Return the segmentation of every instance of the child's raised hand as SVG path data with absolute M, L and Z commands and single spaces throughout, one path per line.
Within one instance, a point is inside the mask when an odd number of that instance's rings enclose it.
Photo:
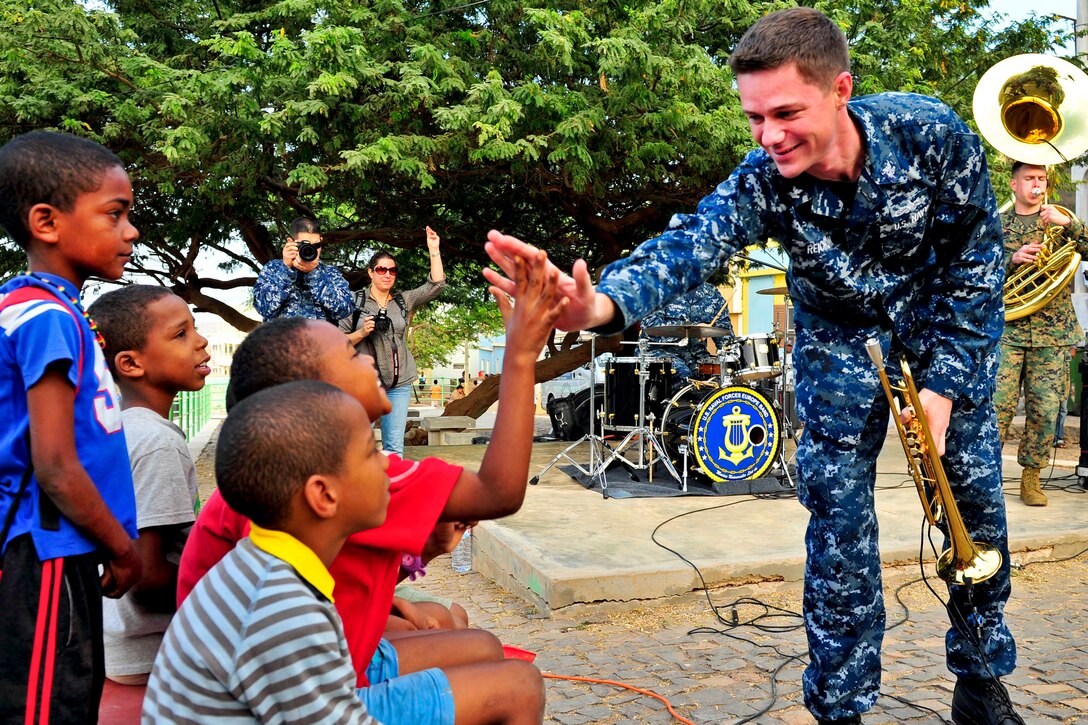
M 556 323 L 571 301 L 559 289 L 560 271 L 549 262 L 545 252 L 536 249 L 534 254 L 514 257 L 511 263 L 514 304 L 504 291 L 494 285 L 489 288 L 490 293 L 494 296 L 502 314 L 507 334 L 507 352 L 522 351 L 532 354 L 534 360 L 549 338 Z
M 582 330 L 604 323 L 609 319 L 599 319 L 597 294 L 586 264 L 584 260 L 576 260 L 570 275 L 560 271 L 553 263 L 547 261 L 547 268 L 556 273 L 558 290 L 562 296 L 569 298 L 568 306 L 558 316 L 555 326 L 564 331 Z M 485 267 L 482 272 L 489 284 L 518 299 L 517 285 L 515 280 L 516 260 L 520 258 L 530 263 L 540 251 L 515 237 L 493 230 L 489 232 L 485 250 L 494 263 L 500 268 L 501 272 Z

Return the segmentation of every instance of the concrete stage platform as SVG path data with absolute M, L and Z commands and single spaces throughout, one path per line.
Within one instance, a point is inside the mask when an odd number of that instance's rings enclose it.
M 617 607 L 687 593 L 702 587 L 697 572 L 675 554 L 654 543 L 652 537 L 698 566 L 708 586 L 771 581 L 798 587 L 803 575 L 805 529 L 809 515 L 794 497 L 771 500 L 742 496 L 607 499 L 582 487 L 555 466 L 529 489 L 522 511 L 504 520 L 480 524 L 474 535 L 474 568 L 536 606 L 543 615 L 576 614 L 583 605 L 607 603 Z M 1072 476 L 1079 452 L 1072 448 L 1056 450 L 1057 467 L 1043 471 L 1044 480 L 1051 474 L 1048 508 L 1028 508 L 1018 500 L 1019 473 L 1014 442 L 1006 446 L 1004 460 L 1011 550 L 1015 553 L 1042 550 L 1040 556 L 1067 556 L 1088 547 L 1088 496 Z M 893 428 L 878 462 L 877 502 L 882 558 L 886 564 L 918 562 L 923 513 L 914 484 L 907 476 L 903 452 Z M 485 445 L 407 448 L 408 458 L 434 455 L 476 469 L 485 449 Z M 535 444 L 529 476 L 536 476 L 569 442 Z M 588 461 L 587 443 L 569 452 L 575 460 Z M 668 475 L 660 468 L 654 473 L 659 479 Z M 933 559 L 927 542 L 926 556 Z

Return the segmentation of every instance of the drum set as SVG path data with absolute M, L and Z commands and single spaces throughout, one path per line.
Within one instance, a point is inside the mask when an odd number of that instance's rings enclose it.
M 585 475 L 596 479 L 607 497 L 606 470 L 617 463 L 628 468 L 633 479 L 639 469 L 647 471 L 652 482 L 655 465 L 661 465 L 687 492 L 689 481 L 709 484 L 745 481 L 774 475 L 793 487 L 783 440 L 796 437 L 790 355 L 781 353 L 782 342 L 792 343 L 792 331 L 733 336 L 728 329 L 696 324 L 644 328 L 643 335 L 676 341 L 654 341 L 643 338 L 622 344 L 637 346 L 633 356 L 615 356 L 605 360 L 603 387 L 590 377 L 587 434 L 556 456 L 530 483 L 536 483 L 544 472 L 565 458 Z M 697 344 L 707 338 L 728 338 L 713 355 L 702 357 L 687 378 L 681 379 L 665 348 Z M 584 441 L 590 444 L 589 464 L 584 466 L 568 453 Z M 785 294 L 785 288 L 771 288 L 762 294 Z

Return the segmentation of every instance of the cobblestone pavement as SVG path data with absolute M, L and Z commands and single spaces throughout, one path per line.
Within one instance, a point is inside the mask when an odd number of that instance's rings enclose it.
M 613 611 L 603 605 L 549 619 L 540 617 L 532 606 L 477 573 L 455 574 L 446 556 L 432 562 L 418 588 L 454 598 L 468 610 L 473 624 L 491 630 L 506 643 L 537 653 L 536 665 L 546 674 L 616 680 L 666 697 L 681 716 L 697 724 L 754 722 L 805 725 L 814 722 L 801 701 L 801 674 L 807 658 L 804 634 L 797 615 L 777 616 L 763 605 L 800 613 L 800 590 L 782 589 L 773 583 L 711 590 L 709 596 L 726 622 L 732 620 L 733 602 L 746 595 L 760 603 L 736 605 L 738 626 L 730 628 L 715 619 L 706 594 L 693 593 L 677 599 L 648 601 L 641 608 Z M 1014 555 L 1013 594 L 1006 610 L 1019 648 L 1019 668 L 1005 680 L 1012 698 L 1027 723 L 1088 723 L 1088 552 L 1044 551 Z M 953 678 L 944 666 L 943 635 L 948 625 L 943 606 L 920 579 L 917 565 L 884 568 L 884 584 L 889 626 L 884 643 L 882 696 L 864 720 L 869 725 L 896 723 L 949 723 Z M 546 722 L 563 725 L 676 722 L 660 701 L 616 686 L 549 679 Z M 202 498 L 212 491 L 214 435 L 197 462 Z M 1082 493 L 1060 468 L 1052 472 L 1051 488 L 1071 487 L 1070 496 Z M 1019 468 L 1006 464 L 1006 489 L 1014 499 Z M 930 585 L 944 597 L 944 586 L 930 574 Z M 1015 456 L 1015 444 L 1005 446 L 1005 456 Z M 763 631 L 747 623 L 758 618 Z
M 467 608 L 474 624 L 491 630 L 506 643 L 537 653 L 536 665 L 545 673 L 615 680 L 663 695 L 682 716 L 695 723 L 781 723 L 799 725 L 814 722 L 802 704 L 801 675 L 807 657 L 804 634 L 797 616 L 773 616 L 774 612 L 751 603 L 737 606 L 737 618 L 742 623 L 763 615 L 762 626 L 775 631 L 760 632 L 753 626 L 728 627 L 716 621 L 706 597 L 693 594 L 678 600 L 649 602 L 639 609 L 616 612 L 585 607 L 576 618 L 542 619 L 520 599 L 476 573 L 455 574 L 445 557 L 433 562 L 419 588 L 451 596 Z M 1004 680 L 1026 723 L 1088 723 L 1088 553 L 1052 564 L 1048 552 L 1034 552 L 1023 566 L 1024 557 L 1015 557 L 1014 591 L 1006 612 L 1019 644 L 1019 669 Z M 944 666 L 943 635 L 948 625 L 943 607 L 924 584 L 916 566 L 884 569 L 889 628 L 884 641 L 882 696 L 864 720 L 869 724 L 910 722 L 929 723 L 949 722 L 953 678 Z M 547 724 L 674 723 L 662 702 L 615 686 L 548 679 Z M 715 589 L 709 595 L 727 622 L 733 618 L 730 603 L 743 594 L 792 612 L 800 612 L 800 593 L 755 585 L 742 591 Z M 934 588 L 944 596 L 943 584 L 929 577 Z

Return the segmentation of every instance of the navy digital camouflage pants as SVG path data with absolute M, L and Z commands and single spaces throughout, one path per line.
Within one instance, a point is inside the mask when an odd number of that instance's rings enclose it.
M 1040 347 L 1018 347 L 1002 343 L 995 402 L 1001 439 L 1005 439 L 1016 410 L 1022 385 L 1025 404 L 1025 424 L 1018 448 L 1018 462 L 1021 466 L 1041 469 L 1047 466 L 1051 460 L 1057 414 L 1063 398 L 1067 395 L 1071 352 L 1069 345 Z
M 811 661 L 803 676 L 805 704 L 818 719 L 839 719 L 869 710 L 877 698 L 880 684 L 880 649 L 886 623 L 874 502 L 876 460 L 887 435 L 888 404 L 882 393 L 874 402 L 857 447 L 823 435 L 811 425 L 805 432 L 798 450 L 799 499 L 811 514 L 806 537 L 804 612 Z M 989 543 L 1003 554 L 1003 566 L 991 579 L 973 586 L 972 599 L 981 617 L 981 644 L 973 643 L 975 627 L 958 621 L 969 614 L 965 587 L 951 587 L 950 627 L 946 636 L 947 667 L 957 676 L 982 677 L 1007 675 L 1015 668 L 1015 644 L 1002 615 L 1010 590 L 1005 504 L 1001 486 L 1000 453 L 996 417 L 989 401 L 979 407 L 962 398 L 954 404 L 942 461 L 971 540 Z

